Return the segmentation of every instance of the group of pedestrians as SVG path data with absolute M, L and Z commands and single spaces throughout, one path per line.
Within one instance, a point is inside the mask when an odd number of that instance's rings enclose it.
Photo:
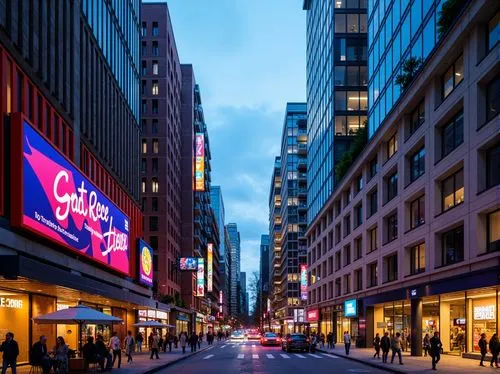
M 494 366 L 498 368 L 498 358 L 500 351 L 500 342 L 497 333 L 494 333 L 488 344 L 486 338 L 486 334 L 482 332 L 480 339 L 478 343 L 479 349 L 480 347 L 481 357 L 480 366 L 485 366 L 483 362 L 487 353 L 488 347 L 492 356 L 490 363 L 491 368 Z

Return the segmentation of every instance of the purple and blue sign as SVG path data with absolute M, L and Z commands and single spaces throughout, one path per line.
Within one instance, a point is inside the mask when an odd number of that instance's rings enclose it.
M 139 239 L 138 242 L 139 264 L 139 282 L 147 286 L 153 286 L 153 249 L 144 241 Z
M 12 133 L 19 135 L 13 138 L 13 151 L 14 167 L 19 166 L 19 170 L 14 170 L 13 175 L 17 177 L 13 183 L 18 189 L 16 198 L 22 210 L 13 212 L 13 222 L 19 226 L 32 231 L 122 273 L 129 274 L 129 218 L 108 198 L 96 187 L 71 163 L 33 128 L 25 120 L 16 124 L 13 120 Z M 19 150 L 20 142 L 22 136 L 22 151 Z M 22 152 L 22 160 L 17 159 Z M 13 205 L 14 210 L 18 207 Z

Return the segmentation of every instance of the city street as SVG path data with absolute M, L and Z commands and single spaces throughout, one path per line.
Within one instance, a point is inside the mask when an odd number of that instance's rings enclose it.
M 306 353 L 287 353 L 282 351 L 280 347 L 262 347 L 258 341 L 252 341 L 238 342 L 231 341 L 220 343 L 207 351 L 173 365 L 159 373 L 169 373 L 174 369 L 180 372 L 209 374 L 216 373 L 270 373 L 277 374 L 284 373 L 313 373 L 317 374 L 324 373 L 384 373 L 385 371 L 379 370 L 335 356 L 318 352 L 314 354 Z

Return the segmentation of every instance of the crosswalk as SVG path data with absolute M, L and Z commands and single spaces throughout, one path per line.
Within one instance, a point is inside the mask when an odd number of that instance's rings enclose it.
M 234 357 L 238 360 L 257 360 L 264 359 L 268 360 L 281 359 L 300 359 L 298 360 L 307 359 L 322 359 L 327 358 L 332 359 L 336 359 L 339 357 L 323 353 L 319 354 L 306 353 L 308 354 L 291 353 L 283 354 L 285 353 L 276 354 L 266 353 L 268 354 L 249 353 L 239 353 Z M 216 359 L 218 354 L 211 354 L 203 357 L 204 360 Z M 223 357 L 227 359 L 227 356 Z

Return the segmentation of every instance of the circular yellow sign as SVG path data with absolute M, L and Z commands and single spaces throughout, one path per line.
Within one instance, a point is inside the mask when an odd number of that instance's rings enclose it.
M 152 266 L 152 257 L 150 251 L 148 247 L 144 246 L 142 249 L 141 257 L 142 267 L 145 274 L 149 276 L 151 274 Z

